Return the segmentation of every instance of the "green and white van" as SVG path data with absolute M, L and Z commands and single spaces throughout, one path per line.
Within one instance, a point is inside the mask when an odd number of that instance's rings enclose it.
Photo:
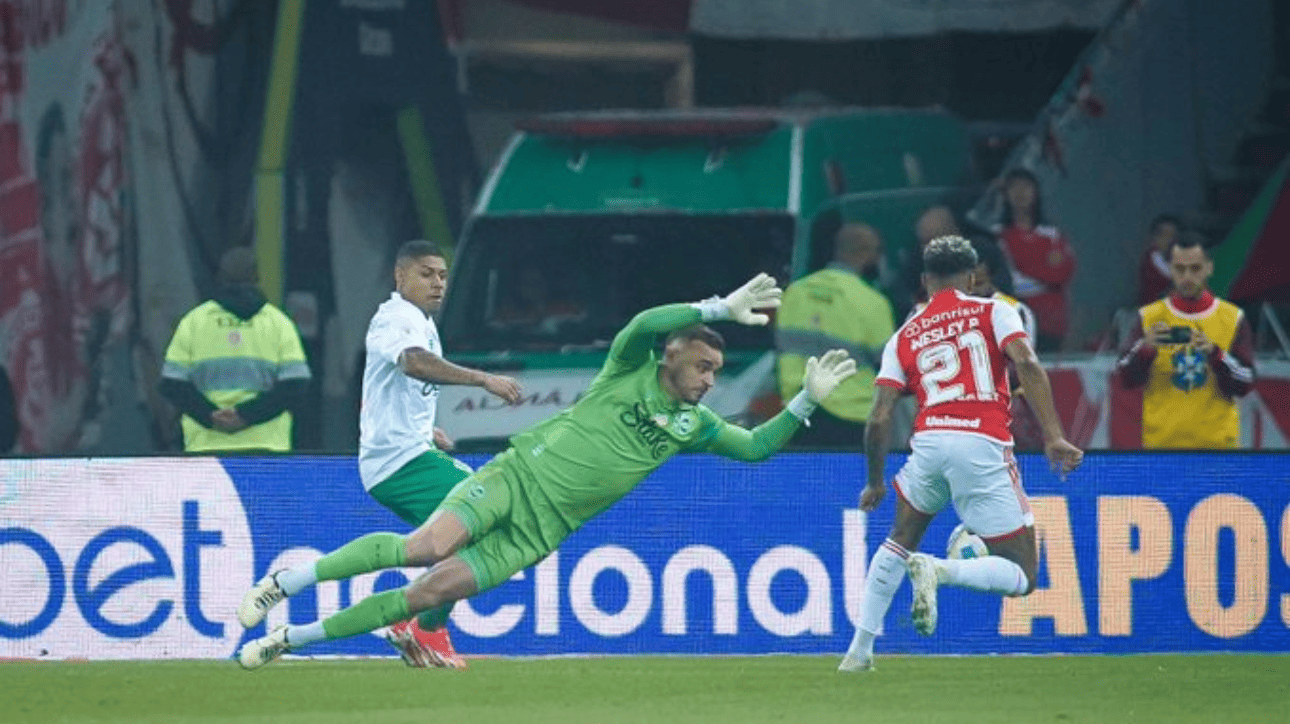
M 488 178 L 458 243 L 440 325 L 448 357 L 457 362 L 514 375 L 524 385 L 524 401 L 512 408 L 474 387 L 444 387 L 439 403 L 439 424 L 465 448 L 486 448 L 572 404 L 593 379 L 615 334 L 640 310 L 663 303 L 701 299 L 732 290 L 761 270 L 775 275 L 784 284 L 825 264 L 831 256 L 832 230 L 840 220 L 863 220 L 880 229 L 892 264 L 902 248 L 913 246 L 913 220 L 928 206 L 955 200 L 973 187 L 972 142 L 966 125 L 942 110 L 852 109 L 817 110 L 715 110 L 555 114 L 523 122 Z M 773 329 L 720 325 L 727 342 L 725 373 L 704 401 L 718 413 L 747 425 L 774 413 L 779 403 L 774 388 Z

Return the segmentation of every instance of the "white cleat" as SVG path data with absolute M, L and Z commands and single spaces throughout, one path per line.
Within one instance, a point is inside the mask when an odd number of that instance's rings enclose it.
M 286 594 L 278 584 L 276 580 L 277 570 L 264 577 L 247 592 L 237 610 L 238 618 L 242 626 L 247 629 L 253 628 L 264 620 L 271 609 L 286 598 Z
M 838 671 L 842 673 L 855 673 L 866 672 L 875 670 L 873 655 L 863 656 L 859 656 L 848 653 L 839 664 Z
M 922 635 L 929 636 L 933 634 L 937 626 L 938 612 L 937 591 L 939 582 L 935 559 L 924 553 L 914 553 L 908 558 L 907 571 L 913 590 L 913 600 L 911 610 L 912 619 L 916 630 Z
M 291 649 L 286 638 L 287 626 L 283 625 L 276 628 L 266 636 L 248 642 L 239 653 L 239 663 L 245 669 L 250 670 L 258 668 L 276 659 Z

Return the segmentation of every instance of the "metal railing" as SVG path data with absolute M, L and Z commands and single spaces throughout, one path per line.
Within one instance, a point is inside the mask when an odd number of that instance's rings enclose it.
M 1275 308 L 1272 304 L 1265 302 L 1260 307 L 1260 311 L 1255 324 L 1255 343 L 1256 351 L 1268 348 L 1266 333 L 1270 332 L 1276 341 L 1279 348 L 1280 355 L 1290 360 L 1290 340 L 1278 315 Z

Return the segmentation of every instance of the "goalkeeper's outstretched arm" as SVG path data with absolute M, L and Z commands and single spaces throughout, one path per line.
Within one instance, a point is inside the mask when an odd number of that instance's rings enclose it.
M 610 350 L 610 356 L 619 362 L 634 365 L 643 363 L 648 357 L 657 336 L 701 322 L 730 321 L 748 325 L 766 325 L 769 320 L 768 315 L 753 310 L 778 307 L 783 293 L 772 276 L 761 273 L 725 297 L 716 297 L 702 302 L 669 304 L 648 309 L 636 315 L 631 321 L 615 338 Z
M 734 459 L 752 462 L 764 460 L 784 446 L 799 427 L 825 398 L 845 379 L 856 372 L 856 364 L 844 350 L 831 350 L 819 358 L 812 357 L 808 359 L 803 380 L 803 388 L 778 415 L 750 430 L 723 422 L 707 447 L 708 451 Z
M 707 451 L 733 459 L 748 462 L 758 462 L 766 459 L 781 449 L 789 441 L 800 426 L 802 419 L 786 409 L 751 430 L 724 421 L 720 422 L 716 433 L 707 447 Z

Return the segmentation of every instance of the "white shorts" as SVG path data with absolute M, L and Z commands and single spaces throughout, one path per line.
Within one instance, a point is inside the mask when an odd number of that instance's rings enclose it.
M 893 482 L 898 494 L 916 510 L 928 515 L 936 515 L 952 500 L 954 508 L 967 528 L 987 540 L 1005 538 L 1034 523 L 1034 517 L 1022 485 L 1011 446 L 983 436 L 953 432 L 922 432 L 913 436 L 911 443 L 912 452 Z

